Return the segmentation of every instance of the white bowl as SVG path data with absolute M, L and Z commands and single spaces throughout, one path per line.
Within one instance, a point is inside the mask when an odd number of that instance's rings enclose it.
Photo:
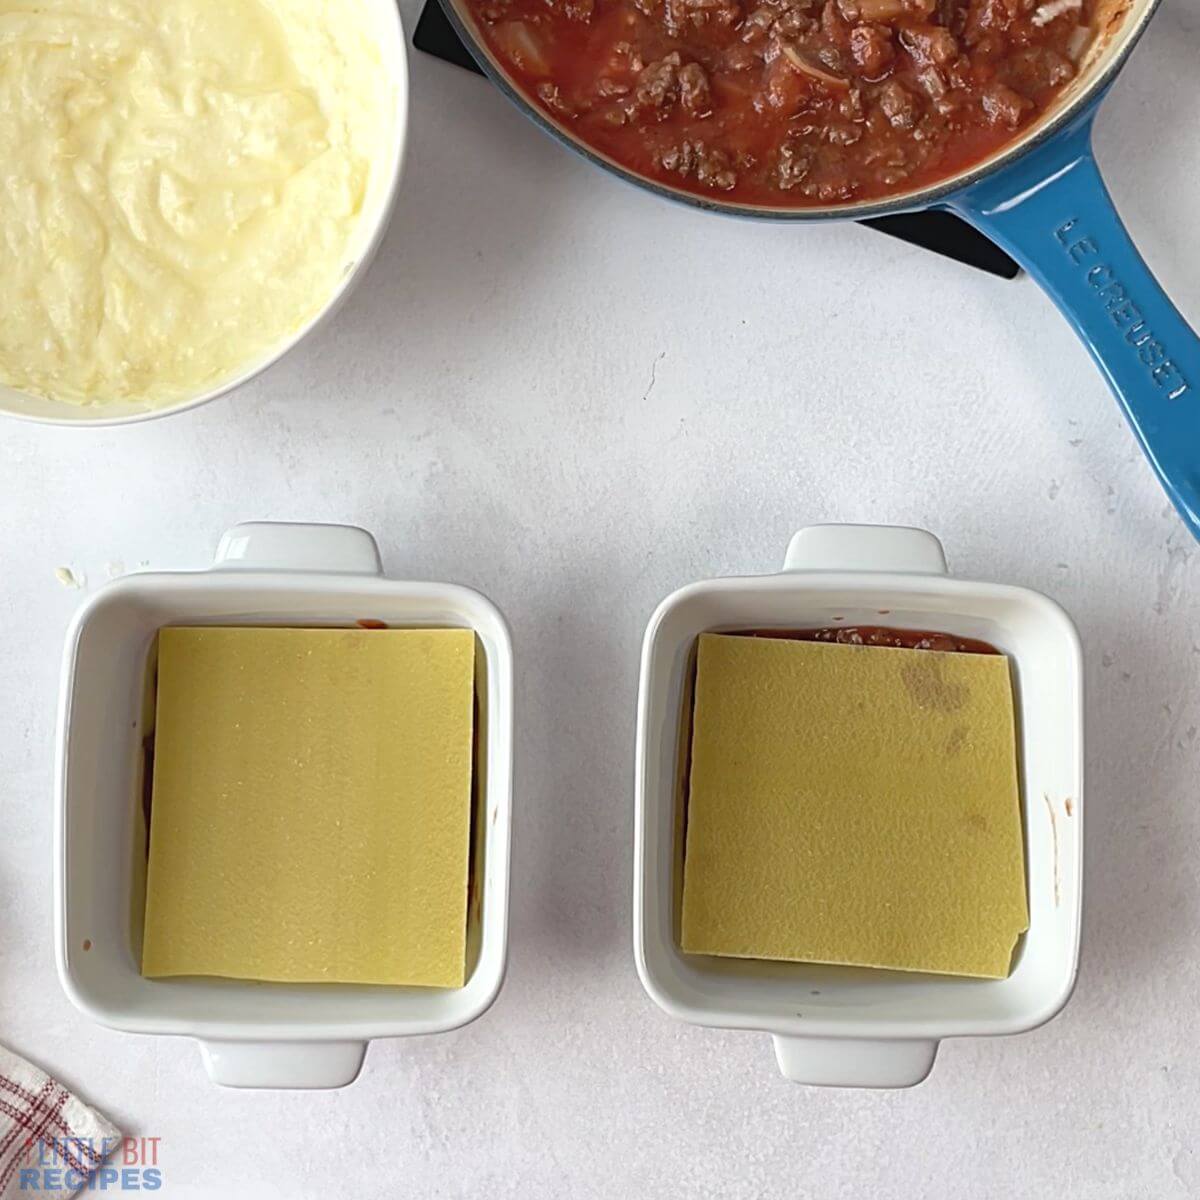
M 370 11 L 383 61 L 393 86 L 392 136 L 387 156 L 372 179 L 347 257 L 348 266 L 341 281 L 318 312 L 309 321 L 258 358 L 248 362 L 237 374 L 204 391 L 153 407 L 135 400 L 111 400 L 89 406 L 30 395 L 0 384 L 0 414 L 45 424 L 77 426 L 114 426 L 144 421 L 192 409 L 225 395 L 260 374 L 334 316 L 362 278 L 380 246 L 395 206 L 407 141 L 409 79 L 405 36 L 395 0 L 363 0 Z
M 897 1088 L 921 1082 L 932 1068 L 939 1039 L 951 1036 L 1013 1034 L 1036 1027 L 1059 1013 L 1074 987 L 1079 952 L 1082 872 L 1082 668 L 1078 636 L 1068 616 L 1051 600 L 1029 589 L 950 578 L 940 543 L 929 533 L 916 529 L 837 525 L 802 528 L 788 547 L 783 572 L 759 577 L 722 579 L 687 586 L 663 601 L 651 619 L 644 639 L 639 697 L 636 776 L 635 951 L 639 974 L 649 995 L 670 1015 L 695 1024 L 772 1033 L 781 1072 L 799 1083 Z M 682 868 L 681 718 L 698 634 L 713 630 L 823 627 L 841 623 L 928 629 L 988 641 L 1011 657 L 1014 672 L 1030 925 L 1019 946 L 1009 979 L 985 981 L 823 965 L 740 961 L 682 954 L 677 934 Z
M 394 581 L 383 576 L 376 542 L 362 529 L 335 526 L 245 523 L 225 533 L 211 569 L 197 572 L 131 575 L 104 586 L 83 606 L 71 625 L 65 648 L 59 721 L 55 853 L 55 931 L 59 979 L 74 1004 L 101 1024 L 135 1033 L 188 1035 L 200 1039 L 207 1069 L 216 1082 L 233 1086 L 310 1088 L 344 1086 L 359 1074 L 367 1039 L 442 1032 L 466 1024 L 486 1011 L 501 987 L 506 961 L 513 732 L 511 643 L 503 616 L 484 596 L 458 585 Z M 364 617 L 396 626 L 454 626 L 474 629 L 481 651 L 476 681 L 480 716 L 467 979 L 462 989 L 380 986 L 271 984 L 218 979 L 148 980 L 139 975 L 141 914 L 144 907 L 146 827 L 142 812 L 143 740 L 151 710 L 150 676 L 157 630 L 171 624 L 351 626 Z

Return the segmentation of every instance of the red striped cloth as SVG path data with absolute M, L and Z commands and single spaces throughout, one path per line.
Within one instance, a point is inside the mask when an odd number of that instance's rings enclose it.
M 35 1066 L 0 1046 L 0 1200 L 37 1196 L 64 1200 L 83 1188 L 122 1138 L 116 1127 Z

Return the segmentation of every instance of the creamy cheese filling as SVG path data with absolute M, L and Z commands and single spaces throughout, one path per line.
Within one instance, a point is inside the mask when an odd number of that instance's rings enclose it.
M 80 403 L 125 399 L 160 405 L 209 388 L 263 357 L 320 311 L 351 264 L 360 220 L 386 166 L 392 133 L 393 92 L 363 0 L 40 0 L 0 0 L 0 383 L 36 395 Z

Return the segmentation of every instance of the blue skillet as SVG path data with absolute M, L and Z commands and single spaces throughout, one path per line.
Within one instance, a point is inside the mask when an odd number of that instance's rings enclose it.
M 744 217 L 797 221 L 870 218 L 925 209 L 948 209 L 971 223 L 1013 256 L 1047 292 L 1081 338 L 1110 385 L 1165 490 L 1193 535 L 1200 539 L 1200 340 L 1149 270 L 1122 223 L 1099 172 L 1092 149 L 1092 127 L 1098 107 L 1157 9 L 1160 0 L 1103 0 L 1098 21 L 1100 31 L 1078 75 L 1052 109 L 1015 141 L 977 166 L 931 188 L 900 194 L 889 200 L 809 209 L 750 207 L 694 195 L 633 173 L 596 151 L 527 100 L 483 42 L 465 0 L 441 0 L 447 15 L 485 72 L 536 123 L 594 163 L 645 188 L 693 206 Z

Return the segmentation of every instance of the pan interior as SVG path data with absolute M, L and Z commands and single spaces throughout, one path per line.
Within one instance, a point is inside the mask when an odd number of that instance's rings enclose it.
M 1014 159 L 1031 146 L 1056 131 L 1082 111 L 1107 86 L 1135 44 L 1161 0 L 1100 0 L 1094 24 L 1097 32 L 1074 80 L 1063 89 L 1054 103 L 1014 139 L 983 160 L 932 185 L 883 198 L 824 206 L 758 206 L 701 196 L 631 170 L 582 140 L 573 130 L 534 103 L 489 49 L 465 0 L 441 0 L 455 26 L 489 76 L 539 125 L 598 165 L 645 188 L 696 207 L 741 215 L 800 221 L 837 217 L 859 219 L 928 207 Z

